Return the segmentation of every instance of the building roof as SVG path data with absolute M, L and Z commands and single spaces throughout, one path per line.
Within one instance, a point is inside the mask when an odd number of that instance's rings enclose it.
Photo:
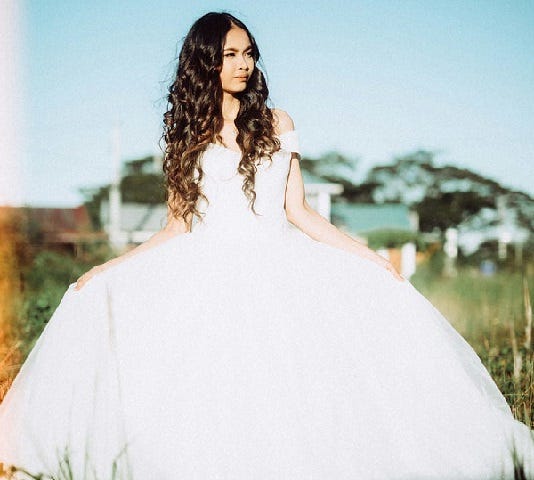
M 94 232 L 88 212 L 84 205 L 73 208 L 26 207 L 12 207 L 11 210 L 22 222 L 26 223 L 27 227 L 41 235 L 42 243 L 74 243 L 84 241 L 89 241 L 103 237 L 98 232 Z
M 24 210 L 27 215 L 29 220 L 35 222 L 43 232 L 79 232 L 92 230 L 91 222 L 87 210 L 84 205 L 74 208 L 51 208 L 29 207 Z
M 405 204 L 364 204 L 334 203 L 332 206 L 332 217 L 333 221 L 336 225 L 343 226 L 349 231 L 357 233 L 363 233 L 383 229 L 393 229 L 411 231 L 416 230 L 410 217 L 410 210 Z

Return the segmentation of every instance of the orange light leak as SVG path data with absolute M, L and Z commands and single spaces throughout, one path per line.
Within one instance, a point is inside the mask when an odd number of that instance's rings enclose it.
M 0 41 L 0 101 L 0 113 L 0 158 L 0 401 L 2 400 L 19 366 L 20 360 L 16 334 L 17 318 L 20 307 L 19 302 L 21 294 L 18 253 L 22 251 L 26 244 L 20 225 L 18 209 L 7 208 L 7 205 L 22 205 L 21 172 L 24 146 L 28 143 L 22 136 L 23 128 L 25 80 L 25 48 L 26 28 L 24 2 L 13 0 L 3 0 L 1 4 L 0 25 L 1 36 Z
M 21 293 L 16 247 L 17 238 L 21 240 L 21 234 L 18 230 L 18 224 L 15 213 L 16 209 L 0 207 L 0 402 L 10 386 L 19 363 L 20 355 L 16 341 L 15 322 Z

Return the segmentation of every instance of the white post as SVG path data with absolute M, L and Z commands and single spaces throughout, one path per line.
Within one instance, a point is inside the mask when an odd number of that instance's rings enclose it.
M 416 245 L 412 242 L 408 242 L 402 246 L 401 251 L 401 273 L 404 277 L 408 279 L 415 273 L 416 269 Z
M 507 256 L 507 245 L 511 242 L 512 238 L 511 234 L 504 225 L 499 228 L 498 239 L 498 258 L 501 260 L 506 260 Z
M 445 240 L 444 250 L 446 254 L 445 270 L 445 274 L 449 276 L 455 276 L 457 272 L 456 271 L 456 262 L 458 254 L 458 230 L 455 228 L 448 228 L 445 233 L 446 242 Z
M 317 212 L 326 219 L 330 221 L 331 201 L 330 194 L 326 192 L 319 191 L 317 198 Z
M 511 236 L 508 230 L 507 225 L 506 195 L 500 195 L 497 199 L 497 208 L 499 221 L 498 234 L 498 258 L 501 260 L 505 260 L 507 257 L 507 246 L 511 240 Z

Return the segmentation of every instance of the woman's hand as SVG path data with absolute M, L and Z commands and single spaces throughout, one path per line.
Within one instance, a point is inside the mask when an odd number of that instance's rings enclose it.
M 133 249 L 128 251 L 120 256 L 114 258 L 101 265 L 95 266 L 79 278 L 76 283 L 75 290 L 80 290 L 91 278 L 107 269 L 111 266 L 116 265 L 140 253 L 148 250 L 173 238 L 177 235 L 191 231 L 191 221 L 192 215 L 189 214 L 187 222 L 173 217 L 168 209 L 168 217 L 166 226 L 147 240 Z
M 104 264 L 95 266 L 85 273 L 80 277 L 78 279 L 76 283 L 75 290 L 80 290 L 91 278 L 105 270 L 110 266 L 108 261 Z
M 382 267 L 389 271 L 391 273 L 392 273 L 395 278 L 400 281 L 404 281 L 405 279 L 396 269 L 389 261 L 382 257 L 378 254 L 375 255 L 377 256 L 370 259 Z

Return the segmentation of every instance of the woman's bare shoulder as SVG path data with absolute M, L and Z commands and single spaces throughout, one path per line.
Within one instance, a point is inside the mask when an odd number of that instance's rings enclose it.
M 283 110 L 275 108 L 272 111 L 274 119 L 275 134 L 280 135 L 288 131 L 294 130 L 295 128 L 293 120 L 287 112 Z

